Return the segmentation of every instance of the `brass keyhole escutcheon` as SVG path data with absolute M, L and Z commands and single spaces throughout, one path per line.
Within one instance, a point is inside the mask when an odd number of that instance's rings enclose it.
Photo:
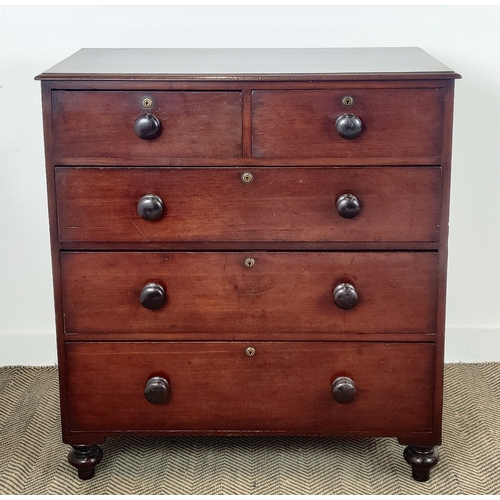
M 145 108 L 151 108 L 153 104 L 153 102 L 151 98 L 144 98 L 142 101 L 142 106 Z
M 350 96 L 344 96 L 342 100 L 342 104 L 346 106 L 352 106 L 354 103 L 354 99 Z
M 253 357 L 256 353 L 256 349 L 252 347 L 247 347 L 245 351 L 246 355 L 250 357 Z
M 249 172 L 244 172 L 241 176 L 241 180 L 245 183 L 249 184 L 250 183 L 253 181 L 253 174 Z
M 251 258 L 247 258 L 244 263 L 247 268 L 250 268 L 254 266 L 255 264 L 255 259 Z

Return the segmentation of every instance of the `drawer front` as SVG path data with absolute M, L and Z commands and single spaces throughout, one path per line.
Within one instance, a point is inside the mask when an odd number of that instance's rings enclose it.
M 416 343 L 331 343 L 321 342 L 263 343 L 251 344 L 238 342 L 224 343 L 77 343 L 66 344 L 70 420 L 72 431 L 166 431 L 285 432 L 301 434 L 330 434 L 354 432 L 394 435 L 398 433 L 428 431 L 432 429 L 434 344 Z M 339 403 L 333 398 L 332 385 L 340 377 L 351 378 L 355 391 L 355 399 L 349 403 Z M 161 403 L 150 403 L 144 396 L 145 385 L 153 377 L 162 377 L 168 382 L 168 390 L 157 391 L 166 399 Z M 247 356 L 246 349 L 250 346 L 255 349 L 255 356 Z M 352 386 L 349 382 L 349 396 L 353 397 Z
M 418 157 L 437 156 L 441 154 L 443 115 L 443 88 L 430 89 L 349 89 L 337 91 L 253 91 L 253 138 L 252 145 L 254 157 L 273 158 L 379 158 L 396 157 L 403 163 L 410 164 Z M 337 119 L 344 114 L 353 114 L 361 120 L 361 133 L 353 140 L 340 137 L 336 127 Z M 348 95 L 353 98 L 353 105 L 345 106 L 341 101 Z
M 52 96 L 54 157 L 83 158 L 97 158 L 104 162 L 110 159 L 186 158 L 191 157 L 239 158 L 242 154 L 242 100 L 240 92 L 155 92 L 129 91 L 53 91 Z M 141 139 L 134 131 L 134 124 L 139 117 L 150 114 L 160 121 L 160 133 L 155 139 Z M 142 107 L 142 101 L 147 96 L 154 103 L 149 109 Z
M 61 255 L 65 332 L 70 333 L 158 333 L 213 334 L 216 341 L 218 333 L 253 333 L 262 338 L 276 337 L 281 333 L 294 333 L 307 339 L 307 332 L 338 333 L 435 333 L 438 256 L 436 252 L 292 252 L 226 252 L 163 253 L 153 252 L 68 252 Z M 152 311 L 140 303 L 140 294 L 150 306 L 162 306 Z M 339 308 L 334 300 L 334 288 L 340 305 L 353 307 L 348 310 Z M 161 305 L 161 290 L 156 285 L 162 286 L 165 297 Z
M 59 235 L 60 241 L 97 242 L 227 242 L 234 241 L 329 242 L 436 242 L 439 236 L 441 171 L 439 167 L 287 168 L 185 168 L 81 168 L 57 167 L 56 171 Z M 160 198 L 159 219 L 146 220 L 137 213 L 145 203 L 152 203 L 150 194 Z M 344 209 L 341 199 L 347 199 L 345 195 L 354 195 L 360 213 L 351 219 L 343 216 L 354 214 Z M 254 178 L 247 184 L 241 178 L 247 172 Z M 144 218 L 152 218 L 143 210 Z

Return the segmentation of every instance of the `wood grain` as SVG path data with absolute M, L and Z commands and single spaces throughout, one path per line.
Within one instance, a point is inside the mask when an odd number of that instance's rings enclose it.
M 110 158 L 118 159 L 135 157 L 150 158 L 175 157 L 219 157 L 242 158 L 242 92 L 196 92 L 118 91 L 82 92 L 52 91 L 53 148 L 55 156 Z M 151 113 L 160 120 L 162 128 L 160 136 L 152 140 L 142 140 L 134 133 L 133 126 L 135 120 L 144 113 Z M 145 109 L 141 104 L 144 97 L 153 99 L 153 107 Z
M 438 242 L 439 233 L 441 173 L 439 168 L 416 167 L 396 168 L 231 168 L 190 169 L 134 168 L 60 168 L 56 169 L 59 235 L 60 241 L 142 243 L 161 242 L 269 242 L 380 242 L 382 247 L 385 242 Z M 145 221 L 137 213 L 137 203 L 145 194 L 155 194 L 163 200 L 166 212 L 160 221 Z M 336 198 L 345 193 L 354 194 L 360 200 L 361 212 L 355 219 L 345 219 L 337 213 Z M 249 184 L 242 183 L 241 176 L 246 171 L 252 173 L 254 180 Z
M 373 89 L 367 90 L 346 86 L 345 90 L 325 91 L 253 91 L 253 156 L 267 158 L 328 158 L 390 157 L 397 156 L 415 157 L 441 154 L 441 133 L 443 122 L 443 89 Z M 341 139 L 335 128 L 336 119 L 344 113 L 351 113 L 362 119 L 363 131 L 355 140 Z M 354 98 L 353 106 L 344 106 L 341 101 L 346 94 Z
M 433 389 L 433 344 L 413 343 L 267 343 L 252 344 L 257 353 L 251 358 L 244 353 L 249 343 L 105 343 L 77 343 L 67 344 L 70 419 L 72 430 L 119 432 L 141 430 L 170 432 L 210 430 L 267 431 L 329 435 L 361 430 L 393 435 L 410 431 L 429 431 L 432 425 Z M 143 393 L 147 380 L 153 376 L 161 376 L 168 380 L 170 387 L 169 399 L 165 405 L 153 405 L 146 400 Z M 332 382 L 339 376 L 348 376 L 356 383 L 357 399 L 349 404 L 335 403 L 332 393 Z
M 70 444 L 91 445 L 115 433 L 166 434 L 301 434 L 397 436 L 402 443 L 418 447 L 440 444 L 441 434 L 447 243 L 451 153 L 453 80 L 460 76 L 415 49 L 277 51 L 292 59 L 264 67 L 277 52 L 241 51 L 241 58 L 219 60 L 227 51 L 200 52 L 158 51 L 102 51 L 88 49 L 42 75 L 45 142 L 57 328 L 63 439 Z M 160 194 L 168 210 L 160 220 L 147 223 L 136 214 L 137 201 L 146 193 Z M 168 377 L 172 392 L 166 405 L 150 405 L 142 394 L 147 380 L 154 375 Z M 139 304 L 139 292 L 146 283 L 158 281 L 166 289 L 167 303 L 152 312 Z M 132 130 L 135 119 L 146 112 L 159 117 L 163 128 L 157 140 L 140 140 Z M 364 131 L 353 141 L 341 139 L 334 127 L 337 117 L 350 112 L 361 118 Z M 333 401 L 330 384 L 340 375 L 354 379 L 357 400 L 344 406 Z M 332 292 L 340 281 L 354 284 L 360 301 L 350 312 L 334 306 Z M 348 191 L 360 198 L 361 212 L 355 219 L 345 220 L 336 213 L 335 198 Z M 241 184 L 240 173 L 250 170 L 255 176 L 252 184 Z M 345 94 L 355 98 L 352 107 L 340 103 Z M 153 107 L 145 109 L 141 104 L 143 97 L 153 98 Z M 175 73 L 189 62 L 195 73 Z M 243 267 L 246 257 L 256 258 L 255 267 Z M 257 349 L 254 358 L 243 354 L 249 345 Z M 221 70 L 239 67 L 243 70 L 228 74 Z
M 66 333 L 91 333 L 103 340 L 106 333 L 137 333 L 140 340 L 140 333 L 186 333 L 195 338 L 197 333 L 212 333 L 215 341 L 218 333 L 259 333 L 263 339 L 279 339 L 279 333 L 295 333 L 298 341 L 307 339 L 307 332 L 340 333 L 427 333 L 435 331 L 438 255 L 434 252 L 358 252 L 354 253 L 278 252 L 263 252 L 123 253 L 107 252 L 75 253 L 64 252 L 61 256 Z M 167 292 L 167 303 L 160 309 L 153 311 L 144 308 L 139 301 L 139 295 L 144 285 L 151 282 L 159 283 Z M 342 281 L 355 285 L 360 301 L 354 309 L 347 311 L 338 308 L 333 301 L 333 288 Z M 246 268 L 244 262 L 247 257 L 255 258 L 255 267 Z

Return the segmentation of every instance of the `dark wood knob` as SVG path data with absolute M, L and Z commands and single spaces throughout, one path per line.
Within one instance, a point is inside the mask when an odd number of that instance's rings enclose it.
M 361 133 L 362 129 L 362 122 L 360 118 L 352 114 L 343 114 L 337 119 L 336 123 L 336 127 L 337 131 L 341 137 L 351 140 L 357 137 Z
M 338 213 L 344 218 L 351 219 L 357 216 L 360 212 L 360 204 L 358 199 L 355 195 L 346 193 L 341 195 L 336 201 Z
M 159 119 L 155 116 L 151 114 L 145 114 L 138 117 L 135 121 L 133 127 L 134 131 L 138 137 L 142 139 L 149 140 L 156 138 L 159 134 L 161 129 L 161 123 Z
M 164 209 L 164 205 L 162 200 L 159 196 L 152 194 L 147 194 L 142 197 L 137 206 L 137 211 L 141 218 L 148 221 L 153 221 L 159 219 L 163 213 Z
M 341 283 L 334 287 L 333 291 L 334 301 L 337 306 L 342 309 L 347 310 L 354 308 L 358 302 L 358 295 L 356 290 L 354 286 L 348 283 Z
M 159 309 L 163 305 L 165 301 L 166 295 L 164 288 L 160 285 L 156 283 L 147 283 L 142 289 L 140 293 L 140 302 L 145 308 L 153 310 Z
M 335 401 L 341 404 L 346 404 L 350 403 L 354 401 L 356 397 L 356 390 L 355 385 L 352 379 L 348 377 L 337 377 L 332 384 L 332 390 L 333 396 Z
M 153 404 L 163 404 L 167 402 L 170 387 L 168 381 L 162 377 L 156 376 L 149 379 L 146 384 L 144 391 L 144 395 L 147 401 Z

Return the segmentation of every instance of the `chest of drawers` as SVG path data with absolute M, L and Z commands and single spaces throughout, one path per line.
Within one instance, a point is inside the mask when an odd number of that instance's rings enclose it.
M 122 433 L 166 435 L 173 434 L 383 436 L 399 438 L 416 480 L 425 481 L 438 459 L 435 447 L 441 440 L 443 353 L 453 85 L 457 75 L 419 49 L 120 50 L 84 49 L 41 75 L 54 281 L 63 440 L 73 447 L 68 457 L 83 480 L 91 477 L 103 454 L 99 445 L 106 437 Z

